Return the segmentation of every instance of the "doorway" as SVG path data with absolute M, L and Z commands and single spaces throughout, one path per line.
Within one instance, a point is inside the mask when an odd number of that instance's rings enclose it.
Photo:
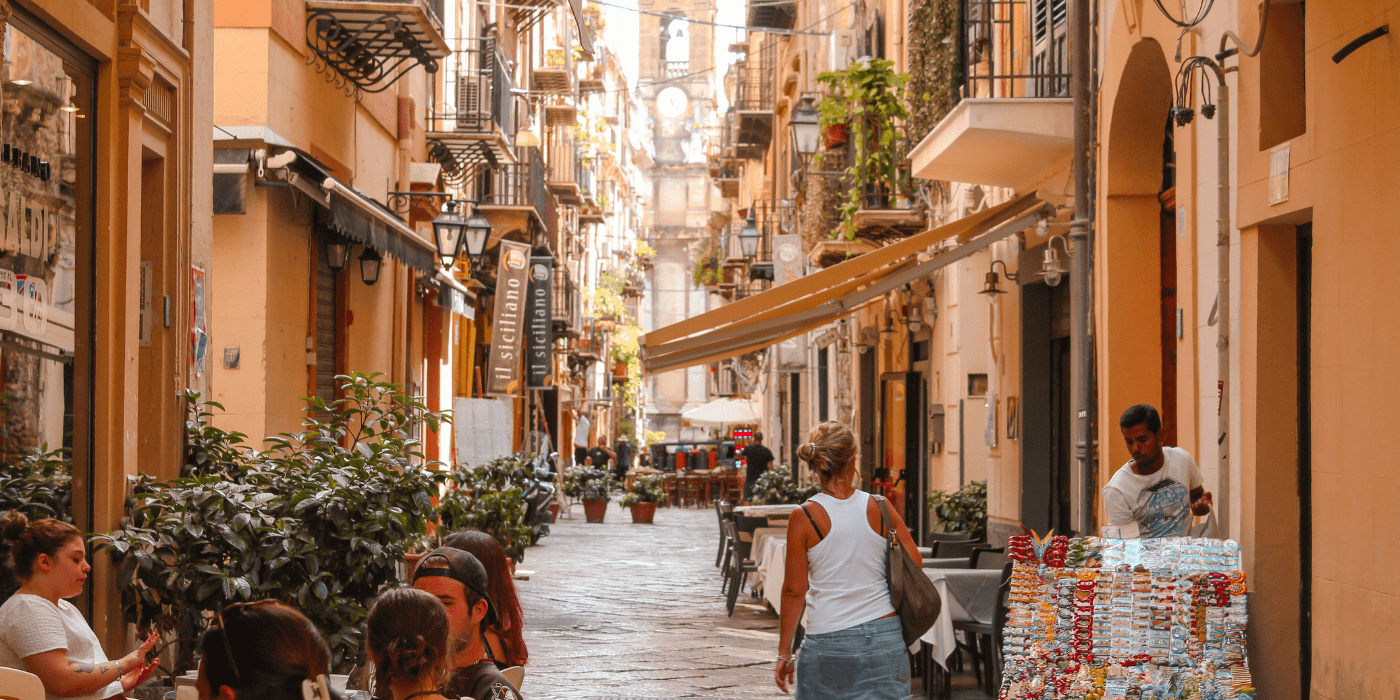
M 1048 286 L 1042 282 L 1022 286 L 1022 359 L 1021 464 L 1021 520 L 1025 526 L 1041 534 L 1054 530 L 1061 535 L 1072 533 L 1072 475 L 1073 471 L 1070 402 L 1070 364 L 1069 311 L 1070 297 L 1068 285 Z
M 876 432 L 876 354 L 864 347 L 859 355 L 858 367 L 859 395 L 859 458 L 862 480 L 866 484 L 871 484 L 875 479 L 877 449 L 875 440 Z
M 927 413 L 923 376 L 921 372 L 889 372 L 881 375 L 881 467 L 888 472 L 885 493 L 892 506 L 896 507 L 917 542 L 922 539 L 925 498 L 925 474 L 927 470 L 924 431 L 927 424 Z

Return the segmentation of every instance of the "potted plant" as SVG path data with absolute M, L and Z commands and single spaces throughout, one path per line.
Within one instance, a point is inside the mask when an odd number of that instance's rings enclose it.
M 528 472 L 528 465 L 515 455 L 508 455 L 475 467 L 460 463 L 451 474 L 451 487 L 446 489 L 439 502 L 439 518 L 442 534 L 469 528 L 475 528 L 493 537 L 502 547 L 508 558 L 516 562 L 523 561 L 525 548 L 533 539 L 533 528 L 525 524 L 526 503 L 523 488 Z
M 563 488 L 566 495 L 583 500 L 587 523 L 603 523 L 607 505 L 616 486 L 613 476 L 607 470 L 588 467 L 574 467 L 567 470 Z
M 837 132 L 847 132 L 852 142 L 851 162 L 846 169 L 847 197 L 841 208 L 840 236 L 849 240 L 856 238 L 855 215 L 861 208 L 868 185 L 874 184 L 877 194 L 882 188 L 894 188 L 898 182 L 898 165 L 902 156 L 897 152 L 898 124 L 908 119 L 909 113 L 904 100 L 909 74 L 895 72 L 893 61 L 866 57 L 856 60 L 846 69 L 823 72 L 814 79 L 827 86 L 826 95 L 818 105 L 819 119 L 829 148 L 834 146 L 832 139 Z
M 785 465 L 770 469 L 762 474 L 756 481 L 754 491 L 754 505 L 771 505 L 800 504 L 820 491 L 820 486 L 812 482 L 802 482 L 794 477 L 789 467 Z
M 623 497 L 621 504 L 630 509 L 633 523 L 649 524 L 653 523 L 655 512 L 658 504 L 665 496 L 663 484 L 664 477 L 657 475 L 645 475 L 640 477 L 634 482 L 632 490 Z
M 987 483 L 983 481 L 974 481 L 955 491 L 934 490 L 929 493 L 928 507 L 932 515 L 932 527 L 935 532 L 956 533 L 965 532 L 973 535 L 975 539 L 981 540 L 986 533 L 987 517 Z

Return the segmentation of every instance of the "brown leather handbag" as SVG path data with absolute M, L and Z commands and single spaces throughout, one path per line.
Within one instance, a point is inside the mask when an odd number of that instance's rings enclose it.
M 932 581 L 904 548 L 893 526 L 885 497 L 874 495 L 880 510 L 882 525 L 888 544 L 886 563 L 886 573 L 891 601 L 900 620 L 905 646 L 911 645 L 933 626 L 941 610 L 941 598 Z

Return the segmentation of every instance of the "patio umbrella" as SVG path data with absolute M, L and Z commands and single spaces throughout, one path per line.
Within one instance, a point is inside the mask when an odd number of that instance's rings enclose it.
M 756 424 L 760 421 L 757 404 L 754 400 L 735 398 L 719 398 L 683 412 L 682 418 L 694 425 L 708 426 Z

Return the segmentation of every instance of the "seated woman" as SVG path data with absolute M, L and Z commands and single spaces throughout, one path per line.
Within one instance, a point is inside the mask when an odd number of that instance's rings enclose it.
M 275 601 L 232 604 L 223 609 L 200 641 L 200 661 L 196 686 L 200 700 L 306 700 L 308 691 L 315 700 L 332 700 L 327 683 L 331 656 L 329 646 L 311 621 L 295 609 Z
M 447 679 L 452 667 L 450 626 L 445 606 L 433 594 L 410 588 L 392 588 L 381 594 L 369 611 L 366 626 L 366 645 L 375 669 L 375 688 L 377 696 L 399 700 L 422 698 L 426 700 L 445 700 L 438 690 Z
M 523 638 L 523 615 L 504 550 L 494 538 L 480 531 L 467 530 L 447 536 L 443 541 L 443 546 L 465 551 L 475 556 L 486 567 L 489 583 L 488 595 L 496 607 L 498 620 L 496 624 L 488 626 L 484 633 L 487 651 L 499 669 L 528 665 L 528 651 Z
M 145 681 L 155 669 L 157 662 L 143 663 L 159 638 L 153 634 L 136 650 L 115 661 L 108 660 L 97 637 L 76 607 L 64 599 L 81 595 L 90 567 L 85 558 L 84 540 L 76 526 L 54 519 L 43 519 L 30 523 L 24 514 L 11 509 L 0 523 L 0 533 L 9 543 L 15 573 L 22 583 L 17 592 L 0 607 L 0 666 L 26 671 L 40 677 L 48 699 L 102 700 L 122 696 Z

